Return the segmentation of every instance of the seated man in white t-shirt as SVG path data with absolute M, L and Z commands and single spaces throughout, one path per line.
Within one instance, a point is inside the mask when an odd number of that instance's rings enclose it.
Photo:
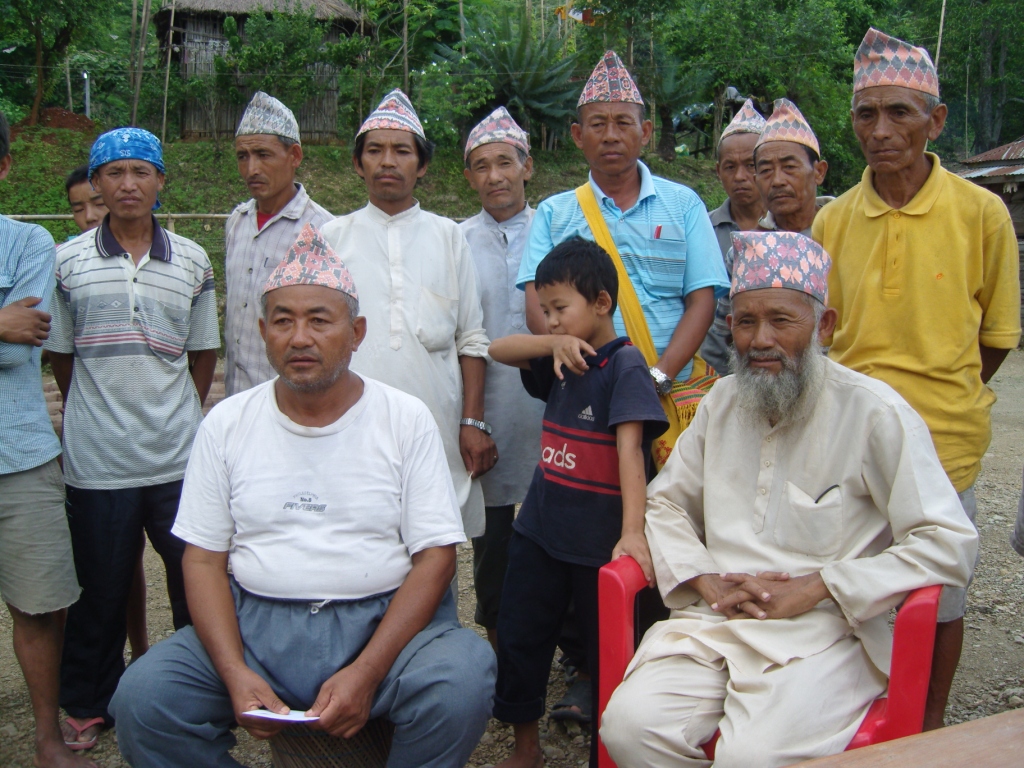
M 260 739 L 291 726 L 245 713 L 261 708 L 284 715 L 291 708 L 319 718 L 315 725 L 336 736 L 351 737 L 371 718 L 386 717 L 396 725 L 388 767 L 463 766 L 491 716 L 496 661 L 489 645 L 471 630 L 460 628 L 450 588 L 455 568 L 455 545 L 466 538 L 439 431 L 429 411 L 418 399 L 348 370 L 349 360 L 367 331 L 350 274 L 316 230 L 308 225 L 266 284 L 260 329 L 278 378 L 223 401 L 201 424 L 190 459 L 174 533 L 188 542 L 183 562 L 188 601 L 194 624 L 155 646 L 127 670 L 111 703 L 121 752 L 132 766 L 237 766 L 230 752 L 236 722 Z

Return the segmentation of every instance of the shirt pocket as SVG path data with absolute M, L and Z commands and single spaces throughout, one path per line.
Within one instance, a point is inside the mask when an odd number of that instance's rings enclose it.
M 843 502 L 841 489 L 837 487 L 829 489 L 817 501 L 792 483 L 787 481 L 775 524 L 774 537 L 777 544 L 784 549 L 817 557 L 825 557 L 837 553 L 842 540 L 843 520 Z
M 428 352 L 441 351 L 454 345 L 454 339 L 457 326 L 457 301 L 440 295 L 426 288 L 421 288 L 419 292 L 419 303 L 417 315 L 416 337 Z
M 638 258 L 641 264 L 639 270 L 644 288 L 650 295 L 660 298 L 678 298 L 683 296 L 686 268 L 686 242 L 678 240 L 650 239 L 646 242 L 647 254 Z
M 0 270 L 0 305 L 2 307 L 10 290 L 14 284 L 14 275 L 11 273 L 6 271 Z

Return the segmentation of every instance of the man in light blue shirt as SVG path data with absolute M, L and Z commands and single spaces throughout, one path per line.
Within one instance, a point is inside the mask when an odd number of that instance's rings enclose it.
M 0 402 L 4 403 L 0 411 L 0 593 L 12 617 L 14 648 L 26 680 L 35 718 L 35 764 L 61 768 L 96 768 L 95 763 L 72 753 L 64 743 L 58 723 L 58 676 L 66 608 L 77 600 L 80 591 L 75 572 L 69 530 L 64 508 L 64 484 L 57 458 L 62 451 L 48 415 L 41 386 L 39 349 L 48 335 L 51 318 L 47 311 L 54 286 L 55 247 L 52 237 L 39 226 L 17 222 L 0 216 Z M 11 165 L 8 123 L 0 112 L 0 179 L 6 177 Z
M 650 371 L 661 393 L 667 393 L 674 380 L 684 381 L 691 375 L 693 355 L 697 352 L 714 318 L 716 299 L 727 294 L 729 283 L 708 213 L 701 199 L 688 187 L 654 176 L 638 156 L 651 139 L 653 126 L 644 116 L 644 105 L 634 82 L 616 55 L 610 50 L 595 70 L 580 99 L 571 135 L 590 165 L 589 182 L 639 300 L 659 358 Z M 544 322 L 532 284 L 539 263 L 556 244 L 576 236 L 595 240 L 573 190 L 543 200 L 538 207 L 516 284 L 527 293 L 527 323 L 533 333 L 544 333 Z M 618 309 L 614 318 L 617 334 L 627 335 Z

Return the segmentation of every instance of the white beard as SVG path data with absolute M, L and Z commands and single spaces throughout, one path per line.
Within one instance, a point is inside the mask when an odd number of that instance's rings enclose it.
M 730 361 L 737 380 L 739 406 L 743 416 L 755 424 L 766 422 L 773 426 L 785 425 L 806 416 L 817 401 L 824 384 L 826 362 L 823 348 L 815 333 L 801 354 L 793 359 L 781 352 L 759 353 L 751 351 L 741 357 L 733 346 L 730 350 Z M 752 370 L 749 365 L 750 360 L 780 360 L 783 369 L 777 374 L 761 370 Z

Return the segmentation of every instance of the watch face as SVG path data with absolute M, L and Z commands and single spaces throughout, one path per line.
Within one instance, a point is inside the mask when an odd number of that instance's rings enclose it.
M 664 395 L 668 394 L 671 390 L 672 386 L 672 381 L 666 378 L 666 379 L 656 384 L 656 389 L 659 394 Z

